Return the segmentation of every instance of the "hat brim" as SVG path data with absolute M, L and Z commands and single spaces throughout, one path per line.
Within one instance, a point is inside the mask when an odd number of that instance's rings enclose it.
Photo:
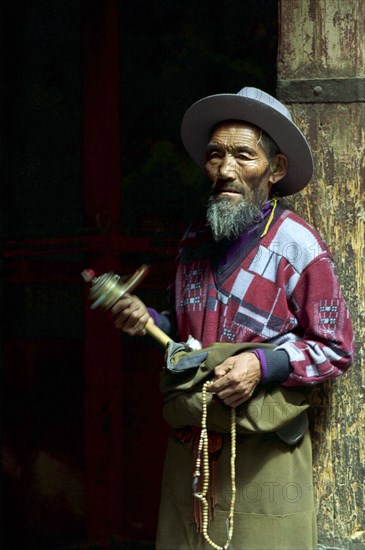
M 210 138 L 210 132 L 216 124 L 225 120 L 241 120 L 252 124 L 264 130 L 277 144 L 281 152 L 288 157 L 288 167 L 285 177 L 274 187 L 281 196 L 291 195 L 303 189 L 309 182 L 313 174 L 313 160 L 310 148 L 303 134 L 293 122 L 273 108 L 258 100 L 233 94 L 220 94 L 204 98 L 192 105 L 184 115 L 181 128 L 181 135 L 184 146 L 191 157 L 200 167 L 204 167 L 205 161 L 205 150 Z

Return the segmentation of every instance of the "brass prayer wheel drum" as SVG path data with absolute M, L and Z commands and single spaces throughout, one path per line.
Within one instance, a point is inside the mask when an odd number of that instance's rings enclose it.
M 92 284 L 89 297 L 92 302 L 91 309 L 95 309 L 99 307 L 108 310 L 126 293 L 131 292 L 137 287 L 147 274 L 148 270 L 148 266 L 142 265 L 129 279 L 125 281 L 118 275 L 112 272 L 106 273 L 96 278 L 94 271 L 88 268 L 81 273 L 86 282 L 91 282 Z

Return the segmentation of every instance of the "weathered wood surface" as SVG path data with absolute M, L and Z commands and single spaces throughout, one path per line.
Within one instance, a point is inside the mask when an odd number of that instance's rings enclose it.
M 310 185 L 291 200 L 291 206 L 317 228 L 333 252 L 337 271 L 352 315 L 357 345 L 356 362 L 346 375 L 332 384 L 326 384 L 317 389 L 314 400 L 315 410 L 313 417 L 314 465 L 314 479 L 318 508 L 319 543 L 344 548 L 365 548 L 365 405 L 365 272 L 365 102 L 341 103 L 341 97 L 337 103 L 296 103 L 288 106 L 311 144 L 315 161 L 315 175 Z M 281 0 L 279 4 L 280 34 L 278 58 L 278 79 L 309 79 L 365 76 L 365 0 Z

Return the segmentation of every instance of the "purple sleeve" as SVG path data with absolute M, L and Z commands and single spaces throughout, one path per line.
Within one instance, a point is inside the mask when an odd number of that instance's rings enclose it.
M 258 359 L 260 361 L 261 373 L 261 382 L 265 381 L 267 374 L 267 365 L 266 358 L 262 350 L 260 349 L 256 349 L 251 351 Z
M 176 329 L 174 321 L 168 313 L 160 313 L 153 308 L 149 307 L 147 309 L 155 324 L 157 326 L 167 334 L 170 336 L 175 337 Z
M 153 308 L 149 307 L 147 309 L 154 322 L 156 326 L 159 326 L 159 315 L 157 311 Z

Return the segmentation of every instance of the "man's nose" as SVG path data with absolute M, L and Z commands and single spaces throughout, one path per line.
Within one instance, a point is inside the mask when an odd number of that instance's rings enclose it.
M 230 155 L 225 155 L 221 160 L 219 166 L 219 175 L 220 179 L 229 180 L 234 180 L 235 178 L 235 172 L 234 167 L 235 163 L 234 158 Z

